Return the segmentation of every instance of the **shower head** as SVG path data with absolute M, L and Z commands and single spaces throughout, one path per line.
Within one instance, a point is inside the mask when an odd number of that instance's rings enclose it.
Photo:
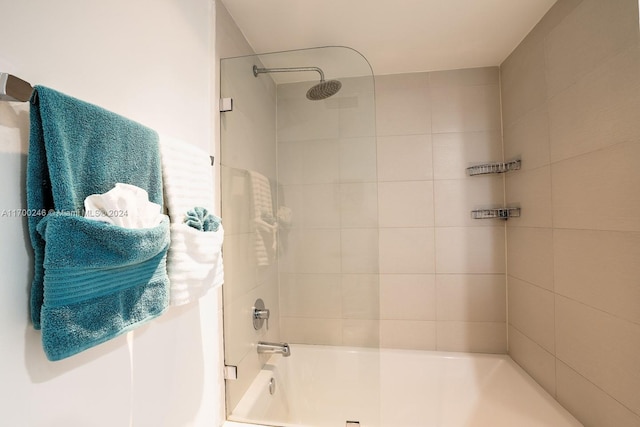
M 341 89 L 342 83 L 337 80 L 325 80 L 323 71 L 318 67 L 298 67 L 276 68 L 260 68 L 255 65 L 253 67 L 253 73 L 256 78 L 261 73 L 284 72 L 290 72 L 313 71 L 318 72 L 320 76 L 320 82 L 309 89 L 306 94 L 307 99 L 315 101 L 318 100 L 323 100 L 336 94 Z
M 330 97 L 337 93 L 341 88 L 342 85 L 340 81 L 336 80 L 321 80 L 319 83 L 313 86 L 307 91 L 306 95 L 307 99 L 315 101 L 316 100 L 322 100 Z

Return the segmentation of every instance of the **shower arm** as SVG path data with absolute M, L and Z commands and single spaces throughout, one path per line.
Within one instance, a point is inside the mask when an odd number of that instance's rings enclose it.
M 325 80 L 323 71 L 317 67 L 298 67 L 276 68 L 258 68 L 255 64 L 253 67 L 253 73 L 255 77 L 262 73 L 267 73 L 290 72 L 299 72 L 314 71 L 320 73 L 320 81 L 324 82 Z

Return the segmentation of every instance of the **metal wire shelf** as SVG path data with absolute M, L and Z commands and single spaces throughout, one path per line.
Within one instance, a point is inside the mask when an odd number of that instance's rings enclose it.
M 467 173 L 469 176 L 489 174 L 494 174 L 503 173 L 515 170 L 519 170 L 521 167 L 521 160 L 516 160 L 508 162 L 500 162 L 485 164 L 478 165 L 466 168 Z
M 471 211 L 471 217 L 474 219 L 492 219 L 496 218 L 506 220 L 513 217 L 520 217 L 520 208 L 507 208 L 485 209 L 475 210 Z

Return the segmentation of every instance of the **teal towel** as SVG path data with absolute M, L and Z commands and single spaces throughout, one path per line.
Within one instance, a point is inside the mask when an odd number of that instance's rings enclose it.
M 188 210 L 185 216 L 184 221 L 188 226 L 204 232 L 213 232 L 217 231 L 221 222 L 221 218 L 209 213 L 207 209 L 202 207 L 193 207 L 195 208 Z
M 169 240 L 168 220 L 151 229 L 127 229 L 82 217 L 83 202 L 88 195 L 106 193 L 118 182 L 135 185 L 147 191 L 151 202 L 163 204 L 162 179 L 157 134 L 152 130 L 116 114 L 45 87 L 35 86 L 31 101 L 31 121 L 29 154 L 27 166 L 27 203 L 30 211 L 43 214 L 29 217 L 29 231 L 34 253 L 34 277 L 31 289 L 31 316 L 35 329 L 42 329 L 43 346 L 50 361 L 65 358 L 112 338 L 162 313 L 168 305 L 168 280 L 164 266 Z

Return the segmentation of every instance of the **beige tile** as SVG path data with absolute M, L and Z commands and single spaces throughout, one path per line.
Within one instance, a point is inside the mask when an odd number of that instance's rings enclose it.
M 502 175 L 488 175 L 456 180 L 439 180 L 434 182 L 435 225 L 439 227 L 454 226 L 495 226 L 497 222 L 488 220 L 474 220 L 471 216 L 471 211 L 477 209 L 496 208 L 504 206 L 504 183 Z
M 554 329 L 554 297 L 553 293 L 510 276 L 507 278 L 508 288 L 508 314 L 509 324 L 516 328 L 530 339 L 551 353 L 555 352 Z
M 371 76 L 359 78 L 363 81 L 358 84 L 359 88 L 355 87 L 350 87 L 348 79 L 339 79 L 343 84 L 341 90 L 336 99 L 339 101 L 339 134 L 341 138 L 348 137 L 364 137 L 375 136 L 376 131 L 375 112 L 375 96 L 373 92 L 373 79 Z
M 615 56 L 573 85 L 549 100 L 549 124 L 551 148 L 551 160 L 555 162 L 616 144 L 621 142 L 640 139 L 640 121 L 636 120 L 640 112 L 640 49 L 633 47 Z
M 546 99 L 546 94 L 544 46 L 541 40 L 533 40 L 530 42 L 522 45 L 513 52 L 501 65 L 501 87 L 503 123 L 507 128 L 526 113 L 543 105 Z
M 340 153 L 340 182 L 376 182 L 377 178 L 377 150 L 375 137 L 366 137 L 364 138 L 343 138 L 339 141 Z M 323 164 L 322 158 L 316 158 L 316 163 Z
M 436 278 L 437 306 L 437 321 L 494 322 L 506 322 L 506 285 L 504 275 L 447 275 L 437 274 Z
M 600 426 L 633 427 L 640 426 L 640 417 L 621 404 L 609 395 L 575 371 L 561 361 L 557 361 L 557 400 L 586 426 Z
M 375 79 L 373 75 L 365 75 L 357 77 L 346 77 L 348 78 L 341 77 L 340 80 L 342 87 L 337 97 L 341 99 L 341 106 L 345 100 L 345 102 L 350 103 L 354 95 L 366 95 L 375 93 Z
M 339 175 L 340 163 L 339 152 L 340 154 L 340 142 L 337 140 L 328 139 L 324 140 L 314 140 L 304 142 L 302 155 L 303 165 L 304 166 L 302 184 L 329 183 L 335 183 Z M 290 159 L 288 161 L 299 162 L 299 159 Z M 322 158 L 322 162 L 317 160 Z
M 379 278 L 377 274 L 342 274 L 341 282 L 342 316 L 345 319 L 379 319 L 380 315 L 381 287 Z
M 378 229 L 360 229 L 355 228 L 351 229 L 341 229 L 341 271 L 344 273 L 379 273 L 378 261 L 379 259 L 378 246 L 379 236 Z
M 628 320 L 640 323 L 640 287 L 637 282 L 640 275 L 640 233 L 579 230 L 555 230 L 554 235 L 554 248 L 556 292 L 570 298 Z
M 343 322 L 343 345 L 347 346 L 368 347 L 380 347 L 380 320 L 374 320 L 350 319 L 345 319 Z
M 400 320 L 380 320 L 380 344 L 382 348 L 388 348 L 422 350 L 436 350 L 436 322 L 430 321 Z
M 506 339 L 506 324 L 503 322 L 467 322 L 445 321 L 437 321 L 437 350 L 442 351 L 457 351 L 491 353 L 506 353 L 507 346 Z
M 501 126 L 500 113 L 500 98 L 499 85 L 463 86 L 443 86 L 431 88 L 432 110 L 432 133 L 465 132 L 498 130 Z
M 379 221 L 380 227 L 432 227 L 434 223 L 434 214 L 433 181 L 400 181 L 398 182 L 382 182 L 378 184 Z
M 637 41 L 638 25 L 638 6 L 636 1 L 609 1 L 585 0 L 555 28 L 548 35 L 545 40 L 548 96 L 552 97 L 578 80 L 599 66 L 609 58 Z
M 434 273 L 434 228 L 380 228 L 379 235 L 380 273 L 387 274 L 399 274 L 414 273 L 418 274 L 429 273 Z
M 640 396 L 637 392 L 640 388 L 640 371 L 638 367 L 638 356 L 640 352 L 640 325 L 615 317 L 561 296 L 556 296 L 556 354 L 558 358 L 635 413 L 640 413 Z
M 309 102 L 304 95 L 309 83 L 303 82 L 282 85 L 278 85 L 277 118 L 277 132 L 279 141 L 296 141 L 326 139 L 334 139 L 339 137 L 339 109 L 332 108 L 331 104 L 324 102 Z M 298 88 L 298 93 L 286 93 L 282 90 L 288 86 L 287 89 Z
M 522 163 L 521 166 L 522 170 L 534 169 L 539 167 L 548 165 L 550 161 L 549 132 L 546 104 L 543 106 L 530 111 L 521 116 L 518 120 L 509 125 L 504 128 L 504 151 L 506 160 L 521 159 Z
M 551 174 L 549 165 L 533 170 L 522 170 L 508 173 L 505 180 L 506 186 L 506 202 L 507 206 L 521 208 L 521 216 L 509 219 L 509 226 L 532 227 L 544 227 L 548 228 L 552 226 L 551 199 Z
M 425 134 L 431 133 L 430 106 L 428 79 L 428 73 L 413 73 L 409 74 L 401 74 L 377 76 L 375 80 L 376 96 L 376 115 L 377 135 L 381 136 L 396 135 Z
M 543 41 L 553 29 L 559 25 L 565 17 L 572 13 L 573 11 L 583 0 L 562 0 L 556 2 L 535 26 L 527 35 L 521 44 L 517 49 L 523 49 L 522 45 L 533 44 Z
M 556 394 L 556 377 L 555 364 L 556 360 L 553 354 L 552 354 L 524 335 L 513 326 L 509 326 L 508 344 L 509 346 L 509 354 L 513 359 L 517 363 L 537 382 L 549 393 L 554 397 Z
M 285 185 L 298 185 L 304 183 L 304 179 L 305 167 L 303 159 L 306 151 L 304 142 L 296 141 L 292 141 L 288 142 L 278 141 L 277 148 L 278 178 L 279 183 Z M 330 153 L 329 167 L 335 170 L 334 175 L 338 177 L 339 169 L 339 152 Z M 334 142 L 334 148 L 337 147 Z
M 322 319 L 287 317 L 281 317 L 281 340 L 290 343 L 325 345 L 342 345 L 342 325 L 343 321 L 340 319 Z
M 382 136 L 378 138 L 378 181 L 399 181 L 422 180 L 429 180 L 433 178 L 432 155 L 432 148 L 431 135 L 408 135 L 390 136 L 386 137 Z
M 315 140 L 311 141 L 291 141 L 278 143 L 278 176 L 279 184 L 288 185 L 327 183 L 334 183 L 339 179 L 340 169 L 340 153 L 338 140 Z M 321 158 L 322 162 L 317 161 Z
M 507 270 L 509 275 L 544 288 L 552 291 L 554 287 L 554 260 L 553 231 L 547 228 L 513 227 L 507 226 Z
M 278 328 L 267 330 L 265 327 L 259 330 L 255 330 L 251 321 L 254 304 L 257 298 L 262 298 L 266 307 L 273 310 L 274 319 L 278 319 L 279 311 L 278 291 L 276 286 L 261 285 L 240 297 L 233 302 L 225 305 L 224 316 L 224 322 L 225 332 L 234 339 L 225 341 L 225 359 L 232 364 L 236 364 L 249 353 L 255 350 L 255 343 L 260 340 L 274 340 L 278 338 L 274 335 Z
M 292 210 L 292 219 L 291 226 L 295 228 L 336 228 L 340 227 L 341 214 L 340 193 L 340 187 L 336 184 L 311 184 L 307 185 L 287 185 L 282 187 L 283 204 Z
M 476 132 L 433 134 L 433 165 L 434 179 L 438 180 L 447 179 L 463 179 L 467 177 L 466 168 L 479 164 L 502 161 L 502 139 L 499 131 L 490 131 L 486 132 Z
M 225 283 L 233 283 L 233 286 L 225 286 L 224 299 L 225 306 L 245 294 L 258 285 L 257 277 L 257 269 L 253 234 L 238 234 L 234 235 L 225 236 L 223 247 L 224 257 Z
M 224 230 L 226 236 L 237 234 L 246 233 L 250 231 L 252 226 L 251 201 L 249 190 L 249 185 L 248 176 L 245 171 L 233 168 L 222 166 L 221 171 L 221 175 L 222 197 L 224 201 L 222 205 L 222 216 L 224 218 Z
M 280 277 L 279 289 L 280 293 L 280 309 L 282 316 L 288 317 L 327 318 L 342 318 L 342 302 L 341 279 L 340 274 L 290 274 L 282 273 Z
M 279 266 L 281 272 L 296 273 L 340 273 L 341 269 L 341 247 L 340 230 L 328 229 L 304 230 L 294 230 L 289 231 L 285 239 L 283 236 L 280 246 L 282 249 Z
M 640 144 L 636 142 L 618 144 L 612 147 L 554 164 L 552 168 L 553 196 L 553 216 L 554 226 L 561 228 L 595 229 L 625 231 L 640 231 L 640 217 L 637 213 L 640 209 L 640 192 L 635 190 L 640 187 L 640 174 L 635 160 L 640 158 Z
M 494 227 L 436 227 L 436 272 L 442 274 L 497 274 L 505 272 L 505 258 L 504 225 Z
M 481 67 L 477 68 L 473 68 L 450 70 L 429 72 L 429 83 L 430 87 L 454 86 L 489 85 L 499 84 L 499 67 Z
M 378 227 L 378 185 L 375 183 L 347 183 L 339 185 L 340 191 L 340 207 L 338 211 L 340 216 L 340 227 L 345 228 L 372 227 Z
M 275 87 L 271 79 L 246 79 L 223 79 L 236 81 L 234 87 L 230 89 L 227 96 L 233 96 L 236 101 L 234 114 L 222 115 L 220 121 L 221 138 L 224 142 L 224 147 L 221 151 L 221 163 L 226 166 L 250 170 L 256 170 L 269 177 L 275 177 L 276 112 Z M 238 62 L 233 66 L 240 65 L 243 73 L 252 66 L 250 60 Z M 227 145 L 227 141 L 233 141 Z
M 380 277 L 380 311 L 381 319 L 412 320 L 436 320 L 436 301 L 435 278 L 434 274 L 382 274 Z

